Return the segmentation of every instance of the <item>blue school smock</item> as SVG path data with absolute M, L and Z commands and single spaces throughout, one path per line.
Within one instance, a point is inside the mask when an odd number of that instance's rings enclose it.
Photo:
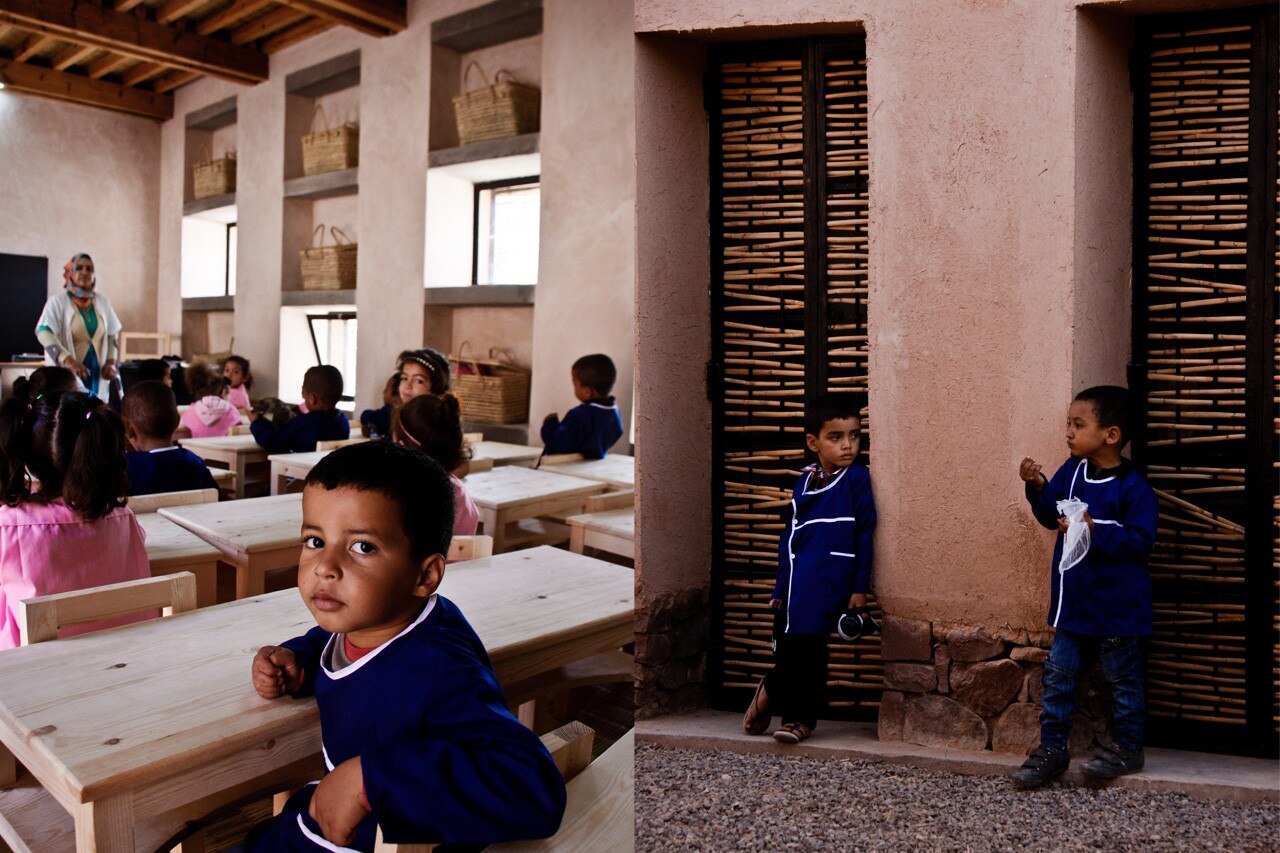
M 328 843 L 307 810 L 316 783 L 304 787 L 291 798 L 279 816 L 253 830 L 245 844 L 255 853 L 331 850 L 372 851 L 378 825 L 388 843 L 483 844 L 548 837 L 557 831 L 566 804 L 563 779 L 541 740 L 510 714 L 481 642 L 454 603 L 435 594 L 414 623 L 391 640 L 334 673 L 329 667 L 331 647 L 342 638 L 318 627 L 281 645 L 295 651 L 305 679 L 296 696 L 315 694 L 320 713 L 324 762 L 327 770 L 360 755 L 366 797 L 373 811 L 360 823 L 349 848 Z
M 180 447 L 171 447 L 150 451 L 127 451 L 126 458 L 130 497 L 164 492 L 216 488 L 216 483 L 204 460 L 190 451 Z
M 1089 550 L 1081 561 L 1061 574 L 1059 568 L 1065 536 L 1058 533 L 1051 568 L 1051 597 L 1048 621 L 1051 626 L 1080 634 L 1097 637 L 1144 636 L 1152 633 L 1152 604 L 1149 559 L 1156 537 L 1159 510 L 1156 495 L 1143 476 L 1126 460 L 1116 468 L 1093 472 L 1105 476 L 1091 477 L 1088 460 L 1071 456 L 1038 493 L 1027 483 L 1024 490 L 1036 518 L 1045 527 L 1056 531 L 1059 517 L 1056 501 L 1073 497 L 1085 502 L 1094 523 Z
M 773 597 L 782 601 L 786 611 L 785 632 L 799 634 L 826 634 L 834 631 L 838 617 L 847 607 L 851 594 L 871 592 L 874 529 L 877 519 L 869 472 L 864 466 L 853 464 L 833 474 L 826 484 L 810 490 L 810 484 L 818 470 L 817 465 L 806 468 L 794 487 L 789 520 L 779 542 L 779 567 Z
M 312 411 L 295 415 L 277 430 L 268 419 L 261 417 L 254 419 L 250 425 L 251 433 L 259 446 L 273 453 L 294 452 L 310 452 L 315 450 L 317 441 L 345 440 L 350 438 L 350 426 L 346 415 L 338 410 Z
M 542 425 L 541 435 L 544 445 L 544 452 L 549 454 L 580 453 L 587 459 L 602 459 L 624 433 L 620 413 L 613 397 L 607 397 L 582 403 L 570 410 L 562 422 L 553 416 Z

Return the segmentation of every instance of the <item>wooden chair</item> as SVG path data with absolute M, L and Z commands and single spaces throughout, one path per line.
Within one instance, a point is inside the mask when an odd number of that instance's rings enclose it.
M 172 337 L 169 333 L 122 332 L 120 336 L 120 361 L 126 361 L 142 358 L 157 358 L 172 353 Z
M 540 737 L 567 783 L 588 768 L 591 762 L 594 731 L 584 723 L 574 721 Z M 426 853 L 438 846 L 433 844 L 392 844 L 384 841 L 379 828 L 374 849 L 376 853 Z
M 60 628 L 168 607 L 172 615 L 193 610 L 196 606 L 196 578 L 191 572 L 178 572 L 174 574 L 31 598 L 20 602 L 19 621 L 21 644 L 25 645 L 54 640 Z
M 316 446 L 316 451 L 327 451 L 334 450 L 349 445 L 360 443 L 371 440 L 364 437 L 355 437 L 355 438 L 321 441 L 317 441 Z
M 585 512 L 590 513 L 632 507 L 634 506 L 634 490 L 625 490 L 587 497 Z
M 532 729 L 539 728 L 546 710 L 547 697 L 564 697 L 571 689 L 604 684 L 631 683 L 634 678 L 634 657 L 620 650 L 610 650 L 515 682 L 504 686 L 504 693 L 510 707 L 514 708 L 521 723 Z
M 464 433 L 463 436 L 464 444 L 470 445 L 473 444 L 478 443 L 484 440 L 484 434 L 480 432 L 472 432 L 468 433 Z
M 200 489 L 158 493 L 129 497 L 127 506 L 137 515 L 154 512 L 163 507 L 171 507 L 201 504 L 219 501 L 219 489 L 215 488 Z
M 467 464 L 468 470 L 468 474 L 489 471 L 494 468 L 494 459 L 490 458 L 476 459 L 468 460 Z
M 493 537 L 486 535 L 460 535 L 452 538 L 447 561 L 452 563 L 493 556 Z
M 251 429 L 249 424 L 241 423 L 232 427 L 228 435 L 251 435 Z

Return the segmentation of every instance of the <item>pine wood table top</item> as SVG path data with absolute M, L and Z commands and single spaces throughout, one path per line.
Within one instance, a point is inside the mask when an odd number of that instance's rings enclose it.
M 571 526 L 578 526 L 586 529 L 632 540 L 634 539 L 635 519 L 634 508 L 619 508 L 572 516 L 565 520 Z
M 620 488 L 634 488 L 635 472 L 635 462 L 634 457 L 618 454 L 610 454 L 604 458 L 597 460 L 588 460 L 551 465 L 546 465 L 540 470 L 544 470 L 582 478 L 601 481 Z
M 228 436 L 180 439 L 179 444 L 197 455 L 203 455 L 201 451 L 213 453 L 237 453 L 246 455 L 261 454 L 261 459 L 266 459 L 267 451 L 258 444 L 252 435 L 232 435 Z
M 530 469 L 511 465 L 469 475 L 465 481 L 466 491 L 479 508 L 505 510 L 548 501 L 580 497 L 602 492 L 606 487 L 602 483 L 543 470 Z
M 291 546 L 301 547 L 302 506 L 300 493 L 185 506 L 160 508 L 159 514 L 188 530 L 215 547 L 224 554 L 239 559 L 258 552 L 274 550 Z
M 146 535 L 146 549 L 150 563 L 153 568 L 181 565 L 191 562 L 215 560 L 222 556 L 218 548 L 178 524 L 156 512 L 138 514 L 136 518 Z
M 482 440 L 471 444 L 472 459 L 493 459 L 495 466 L 535 462 L 542 454 L 542 448 L 502 442 Z

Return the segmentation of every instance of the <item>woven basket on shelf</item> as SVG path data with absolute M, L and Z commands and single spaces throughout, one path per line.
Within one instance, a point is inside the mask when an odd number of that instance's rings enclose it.
M 359 126 L 352 121 L 330 128 L 322 106 L 317 105 L 313 114 L 311 133 L 302 138 L 304 175 L 311 175 L 348 169 L 358 166 Z M 316 130 L 317 120 L 323 121 L 323 130 Z
M 509 354 L 497 349 L 490 349 L 488 358 L 474 358 L 466 354 L 470 342 L 464 341 L 457 354 L 449 356 L 453 372 L 452 389 L 462 402 L 463 417 L 469 422 L 495 424 L 524 423 L 528 418 L 530 382 L 530 370 L 511 363 Z M 507 360 L 496 358 L 500 354 L 505 355 Z
M 461 145 L 535 132 L 539 129 L 540 89 L 516 82 L 508 71 L 499 69 L 492 84 L 461 93 L 453 98 L 457 126 Z M 483 81 L 488 78 L 477 62 L 471 61 L 464 72 L 463 87 L 472 68 L 477 68 Z
M 312 247 L 300 251 L 302 284 L 304 290 L 330 290 L 351 289 L 356 286 L 357 246 L 341 229 L 334 227 L 329 229 L 335 245 L 324 246 L 324 224 L 316 226 L 312 239 Z
M 193 165 L 193 193 L 196 200 L 233 193 L 236 188 L 236 160 L 234 151 L 226 153 L 222 159 L 214 160 L 210 149 L 205 148 L 206 155 L 201 161 Z

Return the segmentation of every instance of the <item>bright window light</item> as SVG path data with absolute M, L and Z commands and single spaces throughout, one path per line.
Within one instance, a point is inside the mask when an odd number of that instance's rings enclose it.
M 537 283 L 539 232 L 540 187 L 536 177 L 519 181 L 485 185 L 480 183 L 476 188 L 476 284 L 531 285 Z

